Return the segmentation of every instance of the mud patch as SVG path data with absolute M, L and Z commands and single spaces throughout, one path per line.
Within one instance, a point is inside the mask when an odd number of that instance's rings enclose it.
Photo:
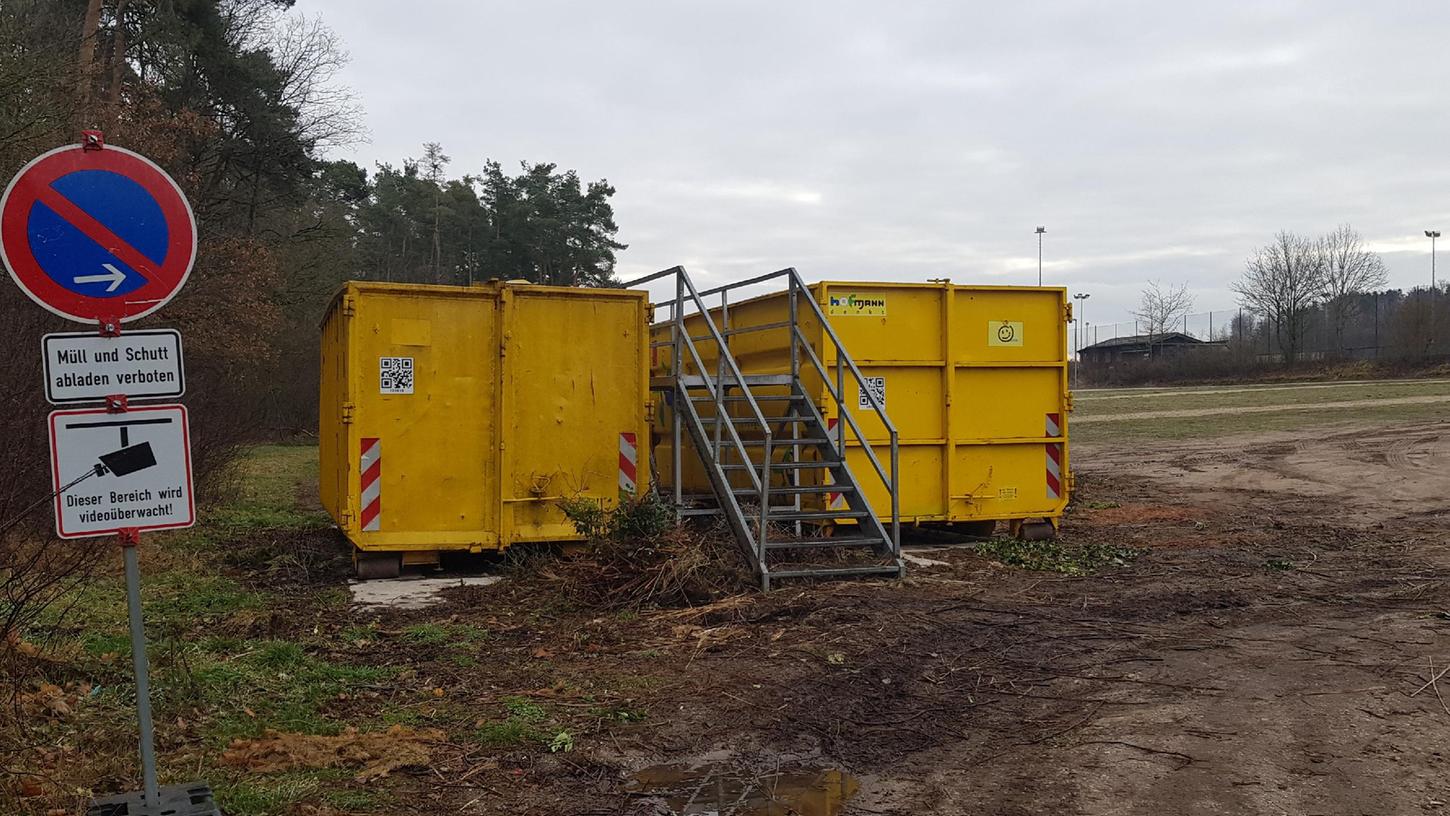
M 675 816 L 731 815 L 738 816 L 835 816 L 843 811 L 846 802 L 859 791 L 859 783 L 854 777 L 837 769 L 795 767 L 757 774 L 721 764 L 696 765 L 671 764 L 652 766 L 635 773 L 625 789 L 634 796 L 661 800 Z

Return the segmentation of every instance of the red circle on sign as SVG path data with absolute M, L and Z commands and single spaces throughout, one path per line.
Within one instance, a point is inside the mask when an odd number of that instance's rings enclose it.
M 41 306 L 62 317 L 85 323 L 111 318 L 127 322 L 155 312 L 173 298 L 189 277 L 196 256 L 197 234 L 193 212 L 178 185 L 166 172 L 145 157 L 114 145 L 90 150 L 74 145 L 56 148 L 32 160 L 13 178 L 0 198 L 0 256 L 17 285 Z M 119 297 L 94 296 L 59 285 L 36 256 L 29 228 L 31 212 L 38 203 L 44 206 L 144 279 L 144 283 Z M 158 262 L 131 245 L 55 189 L 52 183 L 74 172 L 93 170 L 109 171 L 135 183 L 153 199 L 164 220 L 166 236 L 164 257 Z M 74 272 L 86 273 L 100 270 L 81 269 Z M 113 267 L 109 267 L 114 274 L 123 275 Z

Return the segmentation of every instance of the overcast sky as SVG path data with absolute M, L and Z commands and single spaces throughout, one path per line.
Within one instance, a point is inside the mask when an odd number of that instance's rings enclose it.
M 370 141 L 337 152 L 366 165 L 421 155 L 423 141 L 441 141 L 455 175 L 478 171 L 484 159 L 549 161 L 615 184 L 622 278 L 682 263 L 709 284 L 795 265 L 807 279 L 951 280 L 964 283 L 1036 284 L 1038 224 L 1046 226 L 1044 282 L 1090 293 L 1088 322 L 1129 320 L 1144 281 L 1188 282 L 1198 311 L 1233 308 L 1229 287 L 1249 253 L 1279 229 L 1319 233 L 1348 221 L 1385 255 L 1393 286 L 1425 285 L 1430 276 L 1427 228 L 1450 227 L 1450 166 L 1444 159 L 1450 128 L 1450 22 L 1446 3 L 1264 0 L 1191 4 L 1159 0 L 994 2 L 478 2 L 474 0 L 300 0 L 299 12 L 320 18 L 341 36 L 353 60 L 342 76 L 365 108 Z

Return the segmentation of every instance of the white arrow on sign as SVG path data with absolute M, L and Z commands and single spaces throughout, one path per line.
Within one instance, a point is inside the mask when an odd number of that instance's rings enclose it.
M 110 271 L 106 274 L 74 277 L 74 282 L 80 284 L 110 282 L 106 292 L 115 291 L 125 280 L 126 274 L 111 264 L 105 262 L 102 267 Z

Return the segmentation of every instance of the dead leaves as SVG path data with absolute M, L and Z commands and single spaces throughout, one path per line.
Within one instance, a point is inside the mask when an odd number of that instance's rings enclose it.
M 70 683 L 63 687 L 48 683 L 42 683 L 35 691 L 25 692 L 20 695 L 21 710 L 28 716 L 63 719 L 71 716 L 83 700 L 90 696 L 94 687 L 87 683 Z
M 360 733 L 353 727 L 336 736 L 308 735 L 267 731 L 264 737 L 251 740 L 234 740 L 222 757 L 223 764 L 260 772 L 275 772 L 296 769 L 362 767 L 355 777 L 358 782 L 371 782 L 401 768 L 427 766 L 430 761 L 433 747 L 447 739 L 443 731 L 435 729 L 416 730 L 395 724 L 385 732 Z
M 747 633 L 743 627 L 728 625 L 707 628 L 692 624 L 680 624 L 672 627 L 671 631 L 675 639 L 679 641 L 693 641 L 693 648 L 697 651 L 705 651 L 745 636 Z

